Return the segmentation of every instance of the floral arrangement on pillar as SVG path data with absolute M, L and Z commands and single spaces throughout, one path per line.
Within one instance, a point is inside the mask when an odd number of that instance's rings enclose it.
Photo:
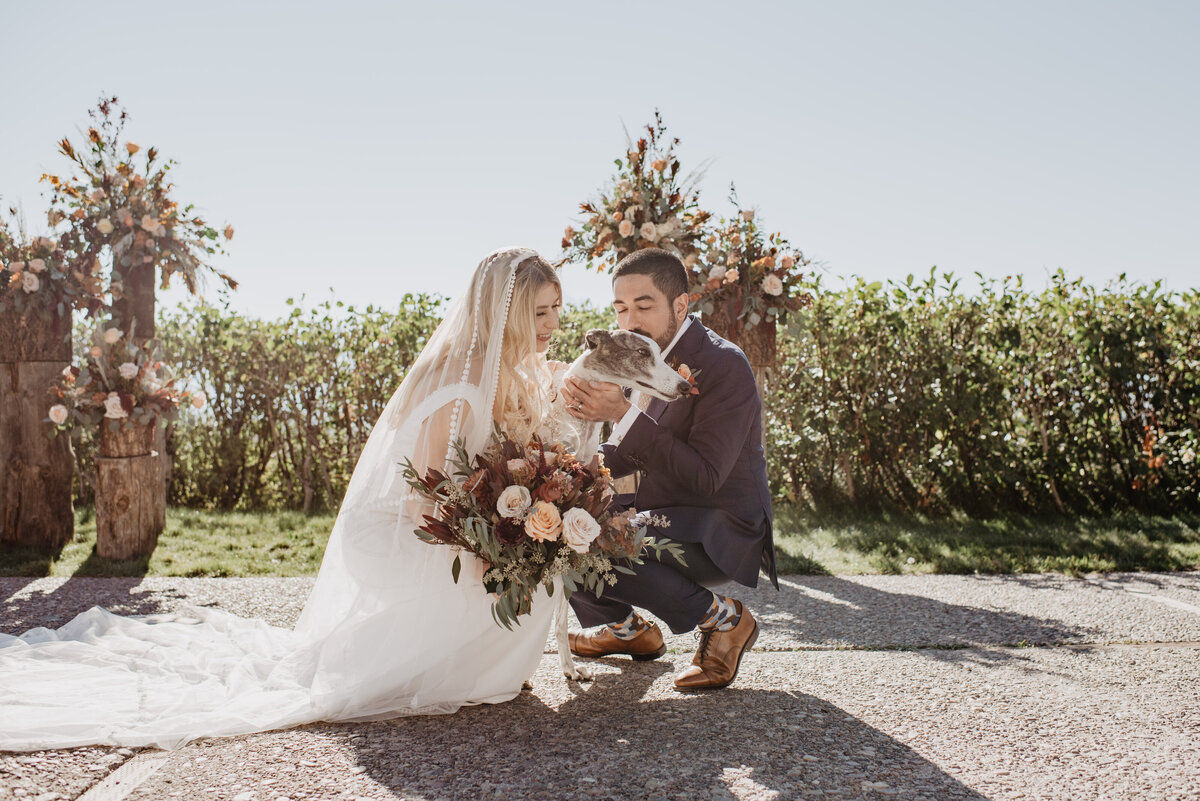
M 585 218 L 577 225 L 566 228 L 561 244 L 565 260 L 584 264 L 586 268 L 610 272 L 618 261 L 638 249 L 656 247 L 675 253 L 690 266 L 697 261 L 704 229 L 709 213 L 700 209 L 698 193 L 694 186 L 700 175 L 693 173 L 681 178 L 680 162 L 674 153 L 680 139 L 668 137 L 661 115 L 656 110 L 654 123 L 645 126 L 645 135 L 635 143 L 628 141 L 625 157 L 614 160 L 617 170 L 610 183 L 595 199 L 579 204 Z
M 811 296 L 802 289 L 803 268 L 811 262 L 780 233 L 762 229 L 756 210 L 741 208 L 735 190 L 731 187 L 730 199 L 736 213 L 716 221 L 705 237 L 702 257 L 690 269 L 689 301 L 693 309 L 701 312 L 705 325 L 739 345 L 747 355 L 763 390 L 767 375 L 776 362 L 776 326 L 785 322 L 789 313 L 797 311 L 811 302 Z

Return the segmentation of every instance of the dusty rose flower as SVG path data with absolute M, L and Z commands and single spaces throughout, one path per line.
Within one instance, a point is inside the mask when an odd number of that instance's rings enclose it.
M 141 189 L 146 185 L 146 181 L 144 177 L 139 175 L 135 175 L 131 180 L 131 181 L 136 189 Z
M 564 238 L 569 239 L 573 237 L 575 233 L 573 227 L 567 226 L 564 230 Z
M 653 169 L 660 172 L 664 171 L 667 165 L 667 161 L 664 159 L 658 159 L 653 161 L 651 165 Z
M 82 209 L 76 209 L 71 215 L 71 217 L 77 220 L 83 220 L 86 216 L 86 212 Z
M 227 240 L 233 239 L 234 234 L 234 227 L 231 225 L 227 225 L 224 230 L 224 235 Z
M 51 251 L 55 249 L 56 244 L 55 240 L 45 237 L 37 237 L 34 241 L 34 245 L 36 248 L 40 248 Z
M 726 259 L 726 265 L 729 266 L 735 265 L 740 259 L 740 254 L 736 252 L 730 252 Z
M 747 222 L 753 222 L 756 213 L 752 210 L 744 210 L 740 212 L 740 214 L 743 220 Z
M 26 266 L 24 262 L 20 261 L 10 262 L 8 266 L 8 270 L 15 275 L 22 273 Z
M 528 490 L 524 487 L 517 485 L 510 485 L 501 494 L 496 503 L 497 512 L 504 518 L 517 518 L 523 515 L 529 508 L 532 503 L 532 499 Z
M 783 284 L 781 279 L 775 273 L 769 273 L 764 277 L 761 285 L 764 293 L 774 296 L 778 296 L 782 294 L 783 290 Z
M 128 416 L 122 405 L 119 395 L 115 392 L 110 392 L 107 396 L 104 402 L 105 410 L 104 418 L 116 419 L 127 418 Z
M 634 224 L 629 219 L 625 219 L 619 222 L 618 233 L 623 237 L 629 237 L 633 235 L 635 230 Z
M 191 398 L 191 403 L 194 408 L 199 409 L 203 408 L 207 402 L 206 394 L 202 391 L 193 394 Z
M 618 223 L 622 220 L 624 216 L 621 211 L 615 211 L 610 217 L 610 222 L 614 223 Z
M 563 540 L 571 549 L 578 553 L 586 553 L 592 542 L 599 535 L 601 528 L 598 522 L 586 511 L 580 508 L 572 508 L 563 516 L 562 526 Z
M 114 344 L 122 338 L 123 332 L 117 328 L 109 328 L 104 333 L 104 341 L 108 344 Z
M 61 425 L 65 423 L 69 415 L 68 409 L 63 404 L 56 404 L 49 409 L 48 415 L 50 420 L 57 425 Z
M 524 459 L 515 458 L 507 461 L 507 467 L 510 473 L 517 476 L 527 473 L 531 470 L 529 463 Z
M 553 504 L 543 501 L 538 501 L 534 506 L 532 512 L 525 523 L 525 531 L 532 538 L 539 541 L 553 541 L 558 539 L 562 529 L 562 519 L 558 510 Z
M 627 180 L 622 180 L 618 185 L 619 191 L 623 193 L 629 193 L 632 189 L 632 184 Z
M 651 241 L 657 241 L 659 235 L 656 226 L 653 222 L 647 222 L 642 224 L 640 231 L 642 237 Z
M 97 228 L 102 234 L 107 235 L 112 233 L 114 229 L 113 223 L 108 219 L 100 219 L 97 224 Z
M 740 276 L 738 269 L 730 269 L 726 271 L 724 278 L 725 282 L 731 284 L 737 282 Z
M 726 272 L 726 268 L 720 265 L 712 267 L 708 275 L 709 279 L 723 279 Z
M 38 258 L 37 259 L 33 259 L 28 262 L 28 270 L 34 273 L 40 273 L 45 272 L 46 268 L 45 260 Z
M 103 199 L 107 196 L 105 192 L 102 188 L 98 188 L 92 192 L 89 197 L 94 202 L 98 202 Z
M 142 217 L 140 225 L 145 230 L 152 233 L 156 231 L 159 226 L 159 222 L 151 215 L 147 214 Z
M 21 276 L 22 288 L 26 293 L 32 293 L 37 291 L 40 287 L 40 280 L 37 275 L 31 272 L 26 272 Z
M 696 265 L 698 258 L 696 252 L 691 252 L 684 258 L 683 262 L 685 266 L 690 269 Z
M 789 255 L 785 255 L 781 261 L 781 265 L 785 270 L 790 270 L 795 266 L 795 261 L 793 257 Z
M 121 364 L 118 368 L 119 375 L 124 379 L 132 379 L 136 377 L 139 371 L 138 366 L 134 363 L 130 362 L 126 362 Z
M 89 355 L 95 359 L 99 359 L 103 354 L 102 349 L 98 346 L 94 346 L 89 349 Z
M 125 146 L 129 154 L 132 155 L 136 154 L 140 150 L 140 146 L 132 142 L 127 142 Z

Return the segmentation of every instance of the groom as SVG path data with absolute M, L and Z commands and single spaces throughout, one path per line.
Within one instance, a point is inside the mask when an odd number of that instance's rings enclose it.
M 777 588 L 770 501 L 761 431 L 761 404 L 753 374 L 744 353 L 688 315 L 687 270 L 677 257 L 661 249 L 642 249 L 621 260 L 613 274 L 613 303 L 619 327 L 652 338 L 672 365 L 688 365 L 699 393 L 668 403 L 608 383 L 569 381 L 563 392 L 570 413 L 583 420 L 613 422 L 613 434 L 601 449 L 614 477 L 645 471 L 630 506 L 669 519 L 669 528 L 650 527 L 649 535 L 671 538 L 683 547 L 686 566 L 665 554 L 660 562 L 648 553 L 633 575 L 621 574 L 600 600 L 587 593 L 573 593 L 570 601 L 582 625 L 599 629 L 570 635 L 572 653 L 585 658 L 622 653 L 644 661 L 666 653 L 661 629 L 641 617 L 634 607 L 650 610 L 678 634 L 698 628 L 702 637 L 691 666 L 674 678 L 677 690 L 721 688 L 731 683 L 758 634 L 757 622 L 741 602 L 710 590 L 732 581 L 754 588 L 761 567 Z

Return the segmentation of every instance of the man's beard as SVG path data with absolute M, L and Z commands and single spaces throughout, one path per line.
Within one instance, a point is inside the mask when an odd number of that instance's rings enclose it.
M 648 332 L 643 329 L 635 328 L 630 330 L 634 333 L 639 334 L 655 341 L 661 351 L 665 351 L 674 338 L 680 327 L 681 323 L 672 316 L 668 319 L 668 327 L 661 338 L 654 337 Z

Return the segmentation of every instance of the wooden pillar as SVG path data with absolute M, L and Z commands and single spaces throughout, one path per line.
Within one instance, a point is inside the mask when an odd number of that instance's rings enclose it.
M 44 422 L 53 399 L 47 392 L 71 360 L 71 316 L 45 318 L 30 310 L 21 315 L 9 310 L 0 315 L 0 548 L 27 547 L 47 552 L 57 551 L 74 536 L 74 517 L 72 502 L 74 457 L 68 435 L 50 436 L 51 424 Z
M 136 424 L 128 420 L 117 422 L 105 419 L 100 426 L 100 455 L 96 458 L 97 476 L 97 556 L 112 560 L 127 560 L 152 553 L 165 526 L 165 500 L 162 457 L 154 448 L 157 426 Z
M 762 404 L 762 431 L 764 450 L 767 442 L 766 400 L 771 378 L 778 359 L 776 323 L 766 319 L 753 326 L 741 326 L 736 318 L 737 312 L 718 308 L 714 313 L 703 315 L 702 323 L 720 336 L 738 345 L 746 355 L 753 372 Z

